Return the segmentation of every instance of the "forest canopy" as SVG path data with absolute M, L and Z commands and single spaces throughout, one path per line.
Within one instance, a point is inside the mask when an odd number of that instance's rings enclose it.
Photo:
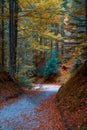
M 0 3 L 0 65 L 2 69 L 8 72 L 13 77 L 14 77 L 24 84 L 29 84 L 33 82 L 34 82 L 35 75 L 36 76 L 44 76 L 44 72 L 47 77 L 55 73 L 51 71 L 48 72 L 46 71 L 47 67 L 52 70 L 56 70 L 59 66 L 62 62 L 72 57 L 73 56 L 77 58 L 77 56 L 82 63 L 86 60 L 87 48 L 87 4 L 86 0 L 81 1 L 79 0 L 25 0 L 1 0 Z M 52 57 L 55 57 L 56 61 L 52 67 Z M 57 69 L 56 74 L 60 73 Z M 69 52 L 69 55 L 66 53 Z M 56 65 L 56 69 L 55 68 Z

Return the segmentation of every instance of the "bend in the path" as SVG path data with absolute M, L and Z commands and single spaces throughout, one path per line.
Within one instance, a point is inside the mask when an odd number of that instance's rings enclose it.
M 32 97 L 30 97 L 26 95 L 25 95 L 18 99 L 18 101 L 10 105 L 6 106 L 3 106 L 5 107 L 1 110 L 0 111 L 0 126 L 2 129 L 3 130 L 14 130 L 10 128 L 14 128 L 18 126 L 14 124 L 16 124 L 20 125 L 23 124 L 23 115 L 27 115 L 28 120 L 31 116 L 34 118 L 35 118 L 36 114 L 35 116 L 34 108 L 38 108 L 41 103 L 42 105 L 43 101 L 44 101 L 48 98 L 53 94 L 57 92 L 59 90 L 60 86 L 56 85 L 42 85 L 42 89 L 41 87 L 39 93 Z M 34 123 L 35 124 L 39 122 L 34 122 L 31 120 L 30 119 L 30 124 Z M 27 119 L 25 122 L 25 123 L 27 127 L 27 122 L 28 124 Z M 7 124 L 9 123 L 10 125 Z

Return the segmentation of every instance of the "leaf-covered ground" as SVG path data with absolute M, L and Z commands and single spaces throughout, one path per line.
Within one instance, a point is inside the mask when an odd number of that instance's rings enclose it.
M 58 91 L 59 87 L 55 87 L 55 84 L 50 90 L 51 84 L 48 90 L 45 84 L 45 90 L 37 91 L 30 91 L 25 92 L 25 95 L 23 95 L 19 98 L 14 100 L 16 101 L 11 104 L 7 105 L 6 105 L 0 109 L 0 129 L 3 130 L 49 130 L 47 129 L 54 130 L 58 130 L 59 127 L 62 130 L 64 130 L 64 127 L 62 122 L 60 116 L 59 112 L 56 111 L 55 102 L 54 96 L 52 97 L 50 96 L 54 94 Z M 49 102 L 47 99 L 50 97 L 52 100 L 49 99 Z M 54 87 L 54 91 L 53 89 Z
M 69 74 L 70 68 L 70 66 L 68 62 L 67 64 L 63 64 L 61 67 L 61 77 L 57 77 L 59 78 L 54 85 L 52 84 L 48 84 L 49 88 L 45 85 L 43 85 L 45 89 L 43 92 L 43 88 L 36 90 L 32 91 L 25 91 L 20 88 L 19 90 L 17 82 L 13 83 L 13 79 L 9 79 L 8 74 L 7 76 L 8 78 L 5 77 L 5 75 L 0 77 L 0 85 L 4 87 L 0 87 L 0 114 L 0 130 L 87 130 L 87 80 L 87 63 L 78 70 L 65 85 L 67 87 L 61 87 L 59 92 L 57 94 L 58 88 L 54 87 L 58 84 L 58 80 L 62 80 L 60 81 L 63 82 L 65 77 Z M 63 66 L 68 67 L 68 69 L 67 70 L 63 70 Z M 2 97 L 6 98 L 3 102 Z M 6 96 L 5 92 L 8 94 Z M 55 88 L 55 91 L 52 89 Z M 19 98 L 18 95 L 19 95 L 21 96 Z M 21 90 L 21 94 L 20 94 L 20 90 Z M 7 90 L 6 91 L 2 91 L 5 90 Z M 64 73 L 64 78 L 63 76 Z
M 87 130 L 87 61 L 79 67 L 71 76 L 69 80 L 65 83 L 64 87 L 61 87 L 60 91 L 58 92 L 56 98 L 57 98 L 58 110 L 59 108 L 61 112 L 65 122 L 66 122 L 66 126 L 68 121 L 71 127 L 72 126 L 74 130 Z

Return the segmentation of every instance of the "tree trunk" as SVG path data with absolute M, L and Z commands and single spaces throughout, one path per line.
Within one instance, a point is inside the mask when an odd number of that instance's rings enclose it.
M 58 57 L 59 53 L 59 48 L 58 39 L 56 42 L 55 49 L 56 57 Z
M 14 20 L 15 24 L 14 28 L 15 32 L 15 64 L 14 62 L 15 66 L 15 73 L 16 71 L 16 62 L 17 50 L 16 52 L 17 44 L 17 36 L 18 30 L 17 32 L 18 22 L 18 0 L 15 0 L 15 22 Z
M 1 49 L 2 47 L 2 55 L 1 53 L 2 59 L 2 68 L 4 68 L 4 16 L 3 18 L 4 14 L 4 2 L 5 1 L 1 0 L 2 8 L 1 7 L 2 19 L 1 23 L 2 29 L 1 33 L 2 45 Z
M 57 39 L 56 42 L 55 49 L 56 57 L 58 57 L 59 53 L 59 44 Z M 59 30 L 58 27 L 59 27 L 58 24 L 55 24 L 55 35 L 58 35 Z
M 50 42 L 51 46 L 51 47 L 50 51 L 51 49 L 50 53 L 50 57 L 52 57 L 52 52 L 53 54 L 52 50 L 53 52 L 53 45 L 52 38 Z
M 44 60 L 45 64 L 46 64 L 48 60 L 48 54 L 46 48 L 45 50 L 45 46 L 47 46 L 47 38 L 44 38 L 44 56 L 45 62 Z
M 40 62 L 41 62 L 43 55 L 42 57 L 43 54 L 41 50 L 40 53 Z M 40 47 L 42 44 L 42 36 L 40 36 Z
M 85 5 L 86 17 L 86 36 L 87 34 L 87 0 L 85 0 Z M 86 39 L 87 41 L 87 38 Z
M 64 53 L 64 43 L 62 43 L 61 48 L 61 54 L 63 57 Z
M 15 56 L 16 50 L 16 45 L 15 41 L 16 43 L 15 36 L 15 19 L 14 15 L 15 9 L 15 1 L 13 0 L 9 0 L 9 14 L 10 12 L 9 21 L 9 41 L 10 55 L 10 59 L 9 63 L 10 61 L 9 66 L 9 72 L 12 77 L 15 77 L 16 64 L 14 63 L 16 63 L 15 58 L 16 60 Z

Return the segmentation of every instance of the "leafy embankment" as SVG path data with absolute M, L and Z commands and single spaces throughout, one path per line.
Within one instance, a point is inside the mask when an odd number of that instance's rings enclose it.
M 8 100 L 8 99 L 17 97 L 23 93 L 23 91 L 21 87 L 19 85 L 16 80 L 15 80 L 6 72 L 1 72 L 0 70 L 0 103 L 3 101 Z
M 84 65 L 80 66 L 80 67 L 77 71 L 73 73 L 71 77 L 60 90 L 57 94 L 57 97 L 58 107 L 61 108 L 61 109 L 63 113 L 63 117 L 64 115 L 67 119 L 68 116 L 69 119 L 69 123 L 71 120 L 71 124 L 73 124 L 77 126 L 78 124 L 78 128 L 77 129 L 79 130 L 79 126 L 80 128 L 83 123 L 86 127 L 87 129 L 87 62 L 85 62 Z

